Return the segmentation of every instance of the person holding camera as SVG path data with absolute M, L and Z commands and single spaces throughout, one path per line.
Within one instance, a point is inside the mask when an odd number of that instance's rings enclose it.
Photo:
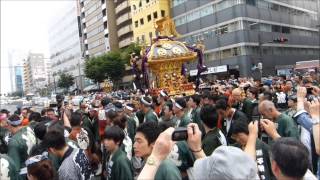
M 258 123 L 250 123 L 249 128 L 249 141 L 244 151 L 242 151 L 238 148 L 235 147 L 221 146 L 214 151 L 209 157 L 206 157 L 201 144 L 201 132 L 196 123 L 190 123 L 187 127 L 187 141 L 189 148 L 193 151 L 196 161 L 193 168 L 194 176 L 188 178 L 191 179 L 225 179 L 229 180 L 238 179 L 257 179 L 257 172 L 256 165 L 254 161 L 255 153 L 255 141 L 257 137 L 258 129 Z M 155 159 L 155 163 L 151 164 L 146 164 L 139 176 L 138 179 L 153 179 L 155 176 L 160 166 L 172 149 L 174 142 L 172 141 L 174 130 L 173 128 L 169 128 L 161 133 L 155 142 L 151 155 Z
M 178 168 L 176 166 L 171 160 L 167 160 L 165 159 L 172 149 L 173 143 L 172 141 L 162 141 L 164 139 L 160 138 L 161 142 L 155 143 L 160 134 L 160 130 L 159 126 L 157 122 L 145 122 L 140 125 L 137 129 L 135 137 L 135 141 L 133 147 L 135 156 L 143 159 L 142 163 L 144 167 L 151 167 L 150 171 L 154 172 L 154 176 L 152 178 L 156 180 L 165 179 L 173 179 L 177 180 L 181 179 L 181 175 Z M 139 175 L 139 179 L 152 179 L 146 177 L 144 173 Z M 174 128 L 168 128 L 167 131 L 173 132 Z
M 258 169 L 258 174 L 261 180 L 267 180 L 272 179 L 274 178 L 272 173 L 269 154 L 270 146 L 265 143 L 261 140 L 257 138 L 256 141 L 256 147 L 255 145 L 256 153 L 256 161 Z M 239 147 L 241 149 L 245 149 L 249 139 L 248 140 L 249 134 L 248 124 L 241 121 L 236 121 L 233 123 L 232 130 L 232 135 L 231 137 L 237 142 L 231 146 Z
M 320 103 L 319 98 L 314 98 L 311 102 L 306 100 L 307 94 L 308 96 L 307 89 L 308 88 L 302 87 L 298 87 L 297 95 L 298 99 L 297 106 L 297 111 L 298 111 L 294 116 L 298 123 L 311 134 L 311 138 L 310 135 L 304 138 L 304 139 L 308 138 L 311 139 L 307 143 L 309 144 L 304 143 L 308 148 L 312 155 L 311 159 L 313 163 L 313 169 L 317 169 L 318 171 L 318 177 L 320 177 L 320 161 L 318 156 L 320 155 L 320 136 L 319 138 L 320 128 L 319 122 L 320 116 Z M 315 164 L 318 163 L 317 165 Z
M 265 101 L 260 102 L 259 106 L 259 110 L 260 114 L 265 118 L 273 121 L 278 124 L 277 129 L 278 133 L 283 137 L 292 137 L 298 139 L 299 139 L 299 135 L 297 125 L 295 124 L 293 119 L 287 115 L 278 111 L 275 106 L 273 102 L 267 100 L 263 100 Z
M 277 131 L 275 123 L 267 119 L 262 119 L 260 123 L 264 130 L 274 141 L 273 145 L 271 147 L 270 155 L 271 159 L 272 171 L 276 178 L 277 179 L 296 179 L 313 180 L 317 179 L 308 168 L 309 166 L 309 152 L 307 148 L 299 141 L 293 138 L 282 138 Z

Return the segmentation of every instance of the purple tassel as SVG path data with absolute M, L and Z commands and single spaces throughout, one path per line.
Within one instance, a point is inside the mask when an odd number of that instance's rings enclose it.
M 142 63 L 142 69 L 144 80 L 144 82 L 146 86 L 146 88 L 149 88 L 148 74 L 146 69 L 146 65 L 148 58 L 147 60 L 147 56 L 151 48 L 147 48 L 145 51 L 145 56 L 143 56 Z
M 182 65 L 181 71 L 181 75 L 186 76 L 186 68 L 184 62 Z

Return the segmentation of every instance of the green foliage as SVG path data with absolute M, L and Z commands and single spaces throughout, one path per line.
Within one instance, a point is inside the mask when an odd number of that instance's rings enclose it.
M 104 68 L 104 63 L 105 63 L 103 58 L 101 57 L 103 56 L 99 56 L 97 57 L 93 57 L 85 61 L 85 65 L 84 72 L 86 77 L 93 80 L 96 83 L 100 83 L 104 81 L 107 78 L 105 69 Z
M 65 73 L 60 73 L 58 82 L 57 86 L 58 84 L 58 87 L 63 88 L 67 91 L 69 88 L 70 87 L 74 84 L 74 77 L 72 75 Z
M 116 51 L 112 51 L 114 52 L 110 52 L 102 56 L 102 57 L 104 60 L 104 68 L 106 72 L 107 77 L 111 79 L 110 80 L 114 82 L 114 83 L 121 80 L 124 75 L 125 71 L 125 63 L 123 59 L 121 57 L 121 53 Z
M 121 54 L 121 58 L 123 59 L 126 64 L 129 64 L 130 56 L 130 54 L 134 52 L 137 55 L 139 55 L 141 50 L 141 47 L 137 44 L 136 43 L 132 43 L 132 44 L 125 48 L 121 50 L 120 49 Z
M 125 64 L 129 64 L 130 56 L 131 53 L 134 52 L 138 55 L 139 55 L 141 48 L 136 44 L 132 44 L 126 48 L 122 49 L 118 51 L 110 51 L 105 54 L 95 57 L 91 57 L 90 59 L 86 60 L 85 65 L 84 72 L 86 77 L 93 80 L 96 83 L 100 83 L 109 78 L 114 84 L 116 84 L 122 79 L 125 74 Z

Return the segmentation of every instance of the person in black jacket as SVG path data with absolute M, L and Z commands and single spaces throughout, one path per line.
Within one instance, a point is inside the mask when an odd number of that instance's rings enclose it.
M 248 124 L 248 119 L 246 115 L 242 112 L 233 108 L 229 105 L 228 105 L 226 100 L 224 99 L 220 99 L 216 101 L 216 108 L 223 119 L 222 127 L 222 131 L 223 131 L 227 139 L 228 144 L 233 144 L 236 142 L 231 138 L 232 132 L 232 128 L 231 128 L 234 121 L 241 121 Z

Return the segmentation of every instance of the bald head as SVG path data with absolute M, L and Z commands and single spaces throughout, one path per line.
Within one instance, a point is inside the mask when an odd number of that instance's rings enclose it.
M 260 102 L 259 107 L 260 112 L 262 110 L 271 110 L 276 109 L 274 103 L 268 100 L 262 100 L 264 101 Z
M 242 92 L 240 88 L 236 88 L 232 91 L 232 95 L 241 95 L 241 91 Z
M 238 102 L 241 101 L 241 96 L 242 90 L 239 88 L 235 88 L 232 92 L 232 96 L 234 100 Z
M 264 116 L 264 117 L 272 120 L 273 119 L 277 116 L 278 112 L 273 102 L 268 100 L 264 100 L 260 102 L 259 106 L 259 110 L 260 114 Z

